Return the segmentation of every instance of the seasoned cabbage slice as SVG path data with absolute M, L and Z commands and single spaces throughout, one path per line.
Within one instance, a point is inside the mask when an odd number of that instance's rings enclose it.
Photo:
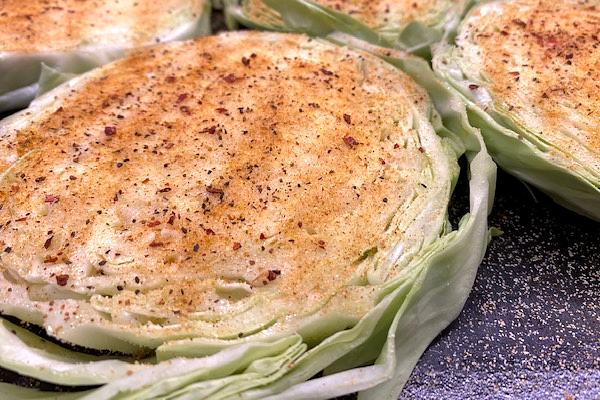
M 425 61 L 348 39 L 354 49 L 298 35 L 240 32 L 152 47 L 75 78 L 35 100 L 29 108 L 0 122 L 0 238 L 3 247 L 0 260 L 0 312 L 43 327 L 50 336 L 69 344 L 133 354 L 155 353 L 158 364 L 140 362 L 137 369 L 83 396 L 87 398 L 229 398 L 237 394 L 249 398 L 327 397 L 368 389 L 376 396 L 397 395 L 425 346 L 458 314 L 467 296 L 488 241 L 487 216 L 493 194 L 495 169 L 477 132 L 468 125 L 463 103 L 435 78 Z M 471 208 L 455 231 L 447 220 L 447 208 L 459 172 L 457 159 L 465 154 L 470 166 Z M 30 360 L 4 362 L 0 356 L 0 366 L 26 374 Z M 54 371 L 33 376 L 52 383 L 64 383 Z M 80 360 L 65 352 L 61 361 L 71 366 Z M 304 382 L 325 368 L 327 377 Z M 90 377 L 102 364 L 90 364 Z
M 42 63 L 66 73 L 80 73 L 109 62 L 119 57 L 127 50 L 167 41 L 186 39 L 210 32 L 210 0 L 164 0 L 160 1 L 138 0 L 108 0 L 95 2 L 75 0 L 44 1 L 40 0 L 3 0 L 0 11 L 0 111 L 15 109 L 27 105 L 38 92 L 37 80 L 39 76 Z
M 473 3 L 469 0 L 419 0 L 415 1 L 361 0 L 342 1 L 338 0 L 232 0 L 224 2 L 231 26 L 236 21 L 248 26 L 273 30 L 301 32 L 319 36 L 326 36 L 336 33 L 343 33 L 353 35 L 363 40 L 382 46 L 398 48 L 429 57 L 429 45 L 453 35 L 462 15 Z
M 481 129 L 491 153 L 500 166 L 525 181 L 539 187 L 561 204 L 593 219 L 600 220 L 600 92 L 597 87 L 600 80 L 600 49 L 599 45 L 600 3 L 596 1 L 509 0 L 486 2 L 473 9 L 462 23 L 455 46 L 439 46 L 433 66 L 469 103 L 469 116 L 472 123 Z

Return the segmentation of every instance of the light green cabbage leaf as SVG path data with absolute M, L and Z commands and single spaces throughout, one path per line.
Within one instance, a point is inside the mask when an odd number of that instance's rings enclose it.
M 108 358 L 103 360 L 96 357 L 67 350 L 5 320 L 0 319 L 0 364 L 4 368 L 17 372 L 23 375 L 63 385 L 79 386 L 104 384 L 146 368 L 146 364 L 140 364 Z

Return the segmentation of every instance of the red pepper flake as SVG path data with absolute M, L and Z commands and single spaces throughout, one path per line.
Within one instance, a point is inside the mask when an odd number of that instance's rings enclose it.
M 323 68 L 320 69 L 320 70 L 324 75 L 331 76 L 333 75 L 333 72 L 328 70 L 327 69 L 323 67 Z
M 224 195 L 224 193 L 223 189 L 217 188 L 210 185 L 206 188 L 209 193 L 214 194 Z
M 204 128 L 200 133 L 204 133 L 215 134 L 216 130 L 216 126 L 212 126 L 208 128 Z
M 166 193 L 171 191 L 173 189 L 169 187 L 166 187 L 161 189 L 157 192 L 164 193 Z
M 58 201 L 58 197 L 57 197 L 53 195 L 45 195 L 44 202 L 47 203 L 53 203 Z
M 44 244 L 45 245 L 43 245 L 46 250 L 50 247 L 53 239 L 53 236 L 49 236 L 51 237 L 47 238 Z
M 519 19 L 513 19 L 513 21 L 512 22 L 519 26 L 523 28 L 526 27 L 526 23 L 523 21 Z
M 168 75 L 165 79 L 166 82 L 171 84 L 176 82 L 176 77 L 171 75 L 169 77 Z
M 173 225 L 174 222 L 176 217 L 174 213 L 173 212 L 170 216 L 168 221 L 167 222 L 168 224 Z
M 424 153 L 425 153 L 425 149 L 422 147 L 420 147 L 418 148 L 419 152 Z
M 153 248 L 157 247 L 161 247 L 164 246 L 164 243 L 160 242 L 153 241 L 148 245 Z
M 21 218 L 14 220 L 17 222 L 23 222 L 27 220 L 27 217 L 21 217 Z
M 227 114 L 228 112 L 229 111 L 225 108 L 221 107 L 217 108 L 216 107 L 216 111 L 221 114 Z
M 277 277 L 281 275 L 281 271 L 276 269 L 277 270 L 269 270 L 267 275 L 267 279 L 270 281 L 272 281 L 276 279 Z
M 343 114 L 343 118 L 344 120 L 347 124 L 351 124 L 351 116 L 348 114 Z
M 233 83 L 237 80 L 236 76 L 232 73 L 229 74 L 223 77 L 223 81 L 224 80 L 228 83 Z
M 76 178 L 78 177 L 71 175 L 70 175 L 69 178 L 69 180 L 73 181 L 78 179 Z
M 147 226 L 150 227 L 155 227 L 161 225 L 161 222 L 156 220 L 152 221 L 151 221 L 147 223 Z
M 35 182 L 38 183 L 40 183 L 46 180 L 46 177 L 42 176 L 35 178 Z
M 61 275 L 56 275 L 56 279 L 57 285 L 62 286 L 66 286 L 68 282 L 69 278 L 69 275 L 67 274 L 59 274 Z
M 251 61 L 250 59 L 246 57 L 242 57 L 241 61 L 244 66 L 249 67 Z
M 319 240 L 318 242 L 318 246 L 323 249 L 325 248 L 325 242 L 323 240 Z
M 110 136 L 115 135 L 117 131 L 116 127 L 112 126 L 106 126 L 104 129 L 104 133 L 108 136 Z
M 55 263 L 58 259 L 58 257 L 52 256 L 47 256 L 49 257 L 45 257 L 44 262 L 45 263 Z
M 178 104 L 183 102 L 184 101 L 188 98 L 188 94 L 186 93 L 184 93 L 179 95 L 176 101 Z
M 343 139 L 344 143 L 350 147 L 351 148 L 359 144 L 352 136 L 345 136 Z
M 9 246 L 7 246 L 4 250 L 4 252 L 8 254 L 12 252 L 12 248 Z
M 379 158 L 379 160 L 381 164 L 382 165 L 386 165 L 386 163 L 384 159 L 383 158 Z
M 551 49 L 555 48 L 558 43 L 558 42 L 556 38 L 551 36 L 545 42 L 546 46 Z
M 215 233 L 212 229 L 208 228 L 209 229 L 205 229 L 205 234 L 211 236 L 211 235 L 215 235 Z
M 180 106 L 179 108 L 181 112 L 187 115 L 191 115 L 191 111 L 190 111 L 189 107 L 188 107 L 184 105 L 185 106 Z
M 475 84 L 469 84 L 468 87 L 470 90 L 475 90 L 479 88 L 479 85 Z
M 234 251 L 235 250 L 238 250 L 243 246 L 238 242 L 234 242 L 232 247 Z
M 265 237 L 264 233 L 260 233 L 260 237 L 259 235 L 260 240 L 264 240 L 266 239 L 266 235 Z
M 396 143 L 397 144 L 394 144 L 393 148 L 396 149 L 397 149 L 401 146 L 400 145 Z

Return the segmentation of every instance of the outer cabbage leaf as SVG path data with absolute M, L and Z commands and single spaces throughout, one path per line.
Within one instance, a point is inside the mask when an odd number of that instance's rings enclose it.
M 401 26 L 388 27 L 382 21 L 382 26 L 378 28 L 372 28 L 355 18 L 344 13 L 322 5 L 310 0 L 264 0 L 265 7 L 264 16 L 260 19 L 255 18 L 247 12 L 247 0 L 224 0 L 222 5 L 226 11 L 227 24 L 233 28 L 239 23 L 252 28 L 304 33 L 316 36 L 326 37 L 333 34 L 342 33 L 351 35 L 375 45 L 399 49 L 420 55 L 427 58 L 431 57 L 430 46 L 442 40 L 447 40 L 453 36 L 462 16 L 472 6 L 473 2 L 469 0 L 465 2 L 462 10 L 453 10 L 447 13 L 441 13 L 433 23 L 426 23 L 419 21 L 413 21 Z
M 234 340 L 189 339 L 164 343 L 156 352 L 161 362 L 81 395 L 88 399 L 195 398 L 217 399 L 226 398 L 260 399 L 324 399 L 359 391 L 362 398 L 396 399 L 418 359 L 429 343 L 459 314 L 469 293 L 489 239 L 487 216 L 491 208 L 495 184 L 495 167 L 478 132 L 469 125 L 464 103 L 448 85 L 438 80 L 425 61 L 402 53 L 373 46 L 345 35 L 335 34 L 333 40 L 375 53 L 407 73 L 428 90 L 437 111 L 432 110 L 429 120 L 445 144 L 445 150 L 454 160 L 464 155 L 469 163 L 470 212 L 464 216 L 455 231 L 447 221 L 435 241 L 421 250 L 399 276 L 385 283 L 376 306 L 350 328 L 337 332 L 322 340 L 306 340 L 319 327 L 326 330 L 331 321 L 311 321 L 294 335 L 281 337 L 258 334 Z M 36 398 L 37 394 L 28 390 L 3 385 L 0 389 L 10 393 L 23 393 L 23 398 Z M 56 378 L 50 375 L 39 378 L 56 383 Z M 324 377 L 309 379 L 324 369 Z M 453 184 L 457 177 L 455 172 L 452 176 Z M 39 393 L 41 399 L 48 394 Z
M 94 357 L 66 350 L 4 320 L 0 320 L 0 364 L 4 368 L 17 372 L 23 375 L 58 384 L 78 386 L 104 384 L 145 368 L 144 364 L 131 363 L 115 359 L 98 360 Z
M 43 63 L 42 62 L 40 75 L 37 84 L 38 89 L 37 94 L 39 96 L 49 91 L 67 81 L 77 76 L 79 74 L 64 72 L 62 72 Z
M 84 394 L 83 392 L 67 393 L 43 392 L 37 390 L 4 383 L 0 383 L 0 398 L 7 399 L 32 400 L 72 400 L 81 398 Z
M 108 63 L 122 56 L 131 48 L 120 45 L 94 47 L 93 43 L 88 43 L 85 48 L 61 52 L 28 53 L 24 54 L 8 52 L 0 52 L 0 112 L 26 107 L 33 98 L 57 86 L 65 80 L 60 79 L 52 81 L 46 79 L 46 75 L 51 69 L 56 74 L 62 74 L 63 78 L 79 74 Z M 203 11 L 194 19 L 185 21 L 181 24 L 160 35 L 163 41 L 183 40 L 209 34 L 211 30 L 210 23 L 211 5 L 210 0 L 204 0 L 203 5 Z M 44 86 L 40 87 L 39 76 L 44 81 Z

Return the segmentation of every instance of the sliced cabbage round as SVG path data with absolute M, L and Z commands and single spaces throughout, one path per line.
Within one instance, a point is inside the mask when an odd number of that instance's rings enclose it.
M 241 32 L 151 48 L 73 79 L 35 100 L 29 108 L 0 123 L 2 174 L 0 184 L 1 219 L 0 238 L 6 246 L 0 258 L 0 312 L 44 327 L 49 334 L 67 343 L 122 352 L 156 351 L 157 363 L 131 363 L 141 370 L 124 369 L 121 359 L 113 364 L 118 378 L 80 396 L 91 399 L 200 398 L 326 398 L 362 390 L 366 398 L 395 398 L 427 344 L 458 315 L 467 297 L 489 238 L 487 218 L 493 196 L 495 168 L 478 133 L 469 126 L 463 102 L 435 77 L 425 61 L 339 36 L 335 39 L 363 49 L 355 50 L 296 35 Z M 52 383 L 65 384 L 63 377 L 52 369 L 32 370 L 31 364 L 50 365 L 58 347 L 20 340 L 27 358 L 0 357 L 0 366 Z M 458 173 L 457 158 L 465 155 L 469 164 L 470 210 L 454 231 L 447 218 L 447 208 Z M 103 361 L 91 362 L 65 350 L 59 359 L 71 374 L 82 361 L 87 369 L 74 385 L 88 384 L 94 376 L 108 377 Z M 31 396 L 31 391 L 10 386 L 0 389 Z M 323 369 L 324 377 L 308 380 Z
M 98 2 L 91 2 L 75 0 L 62 0 L 49 3 L 41 0 L 4 0 L 0 16 L 0 111 L 11 110 L 26 106 L 38 93 L 37 81 L 43 64 L 65 73 L 81 73 L 109 62 L 123 55 L 125 51 L 161 42 L 186 39 L 210 33 L 210 0 L 113 0 Z
M 335 33 L 343 33 L 353 35 L 363 40 L 380 46 L 397 48 L 428 57 L 430 56 L 430 45 L 448 37 L 452 37 L 464 13 L 472 4 L 472 0 L 406 0 L 400 1 L 366 0 L 341 2 L 333 0 L 224 0 L 224 4 L 230 25 L 235 26 L 235 22 L 254 28 L 305 33 L 316 36 L 328 36 Z
M 462 96 L 468 104 L 468 113 L 471 123 L 481 130 L 491 154 L 500 166 L 516 176 L 548 193 L 556 202 L 593 219 L 600 220 L 600 93 L 597 86 L 600 79 L 600 49 L 598 38 L 598 27 L 600 23 L 600 1 L 509 0 L 486 2 L 473 9 L 462 23 L 454 46 L 438 46 L 434 60 L 434 69 L 448 81 Z

